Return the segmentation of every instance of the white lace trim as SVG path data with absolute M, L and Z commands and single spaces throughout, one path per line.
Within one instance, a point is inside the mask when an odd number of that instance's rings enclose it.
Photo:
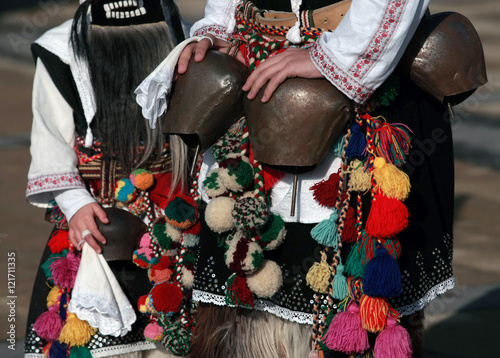
M 70 301 L 72 307 L 71 311 L 76 314 L 79 318 L 88 322 L 93 327 L 98 328 L 100 333 L 104 335 L 109 335 L 117 337 L 126 335 L 132 328 L 132 324 L 136 321 L 136 316 L 132 306 L 127 299 L 123 300 L 119 306 L 116 301 L 112 300 L 108 297 L 98 297 L 91 293 L 85 293 L 79 292 L 78 297 L 74 298 Z
M 402 316 L 409 315 L 417 311 L 421 310 L 429 303 L 438 296 L 455 287 L 455 279 L 453 276 L 448 279 L 436 285 L 429 290 L 423 297 L 416 301 L 410 304 L 400 307 L 395 308 Z
M 267 312 L 284 319 L 301 324 L 313 324 L 313 314 L 291 310 L 280 306 L 266 300 L 260 299 L 256 299 L 254 309 Z M 197 302 L 209 303 L 221 306 L 227 305 L 224 296 L 219 295 L 198 290 L 193 290 L 193 300 Z
M 91 353 L 94 358 L 107 357 L 115 355 L 122 354 L 131 353 L 146 350 L 153 350 L 159 348 L 152 342 L 138 342 L 133 344 L 128 344 L 113 346 L 106 347 L 90 350 Z M 46 358 L 43 353 L 25 353 L 24 358 Z

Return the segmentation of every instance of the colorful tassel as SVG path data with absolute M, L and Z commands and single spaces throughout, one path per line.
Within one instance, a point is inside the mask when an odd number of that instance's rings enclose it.
M 376 358 L 409 358 L 413 357 L 411 341 L 410 335 L 405 328 L 397 324 L 396 319 L 390 315 L 387 317 L 387 326 L 378 336 L 375 342 L 374 351 Z
M 316 201 L 322 206 L 332 208 L 334 207 L 338 196 L 338 191 L 340 179 L 339 173 L 332 173 L 327 180 L 323 180 L 315 184 L 309 189 L 313 191 L 313 196 Z
M 346 297 L 348 296 L 348 292 L 347 281 L 346 277 L 344 275 L 344 266 L 341 262 L 337 266 L 335 275 L 332 282 L 333 296 L 335 299 L 342 300 Z
M 372 184 L 371 181 L 371 175 L 366 169 L 362 162 L 358 160 L 355 160 L 350 163 L 349 168 L 349 174 L 350 172 L 349 181 L 349 188 L 353 191 L 360 192 L 358 193 L 363 193 L 371 189 Z
M 400 295 L 402 291 L 401 273 L 398 265 L 392 256 L 388 254 L 385 248 L 381 247 L 377 248 L 375 256 L 369 261 L 365 269 L 363 284 L 364 293 L 372 297 L 396 297 Z
M 70 289 L 74 286 L 74 284 L 80 263 L 80 258 L 75 255 L 73 251 L 69 251 L 66 257 L 60 257 L 56 259 L 51 263 L 50 267 L 51 269 L 53 282 L 63 288 Z
M 49 310 L 41 314 L 35 322 L 33 328 L 38 336 L 48 341 L 54 341 L 58 339 L 60 335 L 62 329 L 65 323 L 57 312 L 57 305 L 54 305 L 49 308 Z
M 365 157 L 366 147 L 367 146 L 366 135 L 362 132 L 361 127 L 358 123 L 354 122 L 351 127 L 351 135 L 347 146 L 345 152 L 346 157 L 352 159 L 362 159 Z
M 410 135 L 411 131 L 406 125 L 399 123 L 391 123 L 393 124 L 386 123 L 384 119 L 381 120 L 376 118 L 372 118 L 374 130 L 373 131 L 373 143 L 375 143 L 375 151 L 377 156 L 385 158 L 389 162 L 397 166 L 404 164 L 405 162 L 411 146 L 411 137 Z
M 385 299 L 381 298 L 377 298 L 371 297 L 365 294 L 361 299 L 359 309 L 362 322 L 363 328 L 372 333 L 377 333 L 383 330 L 385 326 L 388 312 L 389 308 L 389 305 Z
M 322 251 L 322 257 L 321 262 L 315 262 L 311 267 L 308 272 L 306 276 L 306 282 L 311 288 L 313 290 L 317 292 L 327 294 L 329 289 L 332 270 L 331 266 L 326 262 L 326 254 Z
M 349 354 L 356 353 L 362 353 L 369 348 L 369 344 L 367 331 L 363 329 L 358 306 L 353 300 L 348 306 L 347 311 L 338 313 L 331 322 L 326 333 L 323 337 L 323 340 L 329 349 L 342 352 Z
M 60 343 L 65 343 L 71 346 L 82 346 L 87 344 L 95 333 L 95 328 L 91 327 L 87 321 L 80 320 L 76 315 L 72 313 L 68 313 L 66 323 L 62 329 L 59 338 Z
M 311 231 L 311 237 L 319 243 L 319 244 L 330 247 L 337 247 L 339 242 L 338 227 L 337 225 L 338 215 L 336 210 L 334 210 L 328 219 L 322 221 L 315 226 Z
M 346 265 L 345 269 L 348 274 L 357 278 L 362 278 L 364 273 L 365 264 L 363 264 L 363 259 L 361 255 L 363 253 L 359 250 L 361 242 L 356 242 L 358 243 L 353 244 L 346 260 Z
M 226 287 L 227 287 L 225 300 L 227 305 L 233 305 L 241 307 L 254 307 L 254 294 L 250 290 L 247 284 L 245 277 L 238 275 L 234 272 L 229 278 L 226 283 Z
M 408 226 L 409 218 L 409 212 L 405 205 L 397 199 L 389 198 L 381 193 L 377 193 L 373 197 L 371 209 L 367 221 L 365 229 L 368 234 L 372 237 L 383 239 L 395 236 Z
M 346 215 L 344 222 L 344 226 L 341 235 L 341 241 L 344 243 L 351 243 L 357 240 L 357 230 L 355 225 L 357 221 L 354 209 L 350 206 L 349 206 L 347 210 Z
M 90 351 L 87 347 L 82 347 L 75 346 L 71 347 L 69 358 L 92 358 L 92 355 Z
M 69 248 L 70 244 L 69 238 L 69 231 L 63 230 L 59 230 L 55 231 L 48 243 L 48 245 L 52 253 L 61 253 L 65 250 Z
M 68 348 L 66 344 L 60 343 L 60 342 L 56 340 L 57 341 L 52 342 L 49 352 L 49 358 L 67 358 L 68 352 Z
M 373 177 L 376 183 L 375 190 L 381 190 L 387 197 L 396 199 L 403 201 L 407 199 L 411 188 L 409 176 L 394 165 L 386 162 L 385 158 L 377 157 L 374 161 Z

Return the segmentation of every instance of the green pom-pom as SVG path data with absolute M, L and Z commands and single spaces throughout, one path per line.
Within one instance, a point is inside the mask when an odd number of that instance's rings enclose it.
M 270 250 L 274 249 L 280 245 L 283 241 L 286 235 L 285 224 L 281 216 L 275 214 L 271 214 L 268 220 L 262 229 L 259 230 L 260 234 L 260 240 L 261 244 L 265 250 Z
M 69 358 L 92 358 L 92 355 L 90 351 L 87 347 L 79 346 L 75 346 L 71 347 Z
M 211 198 L 217 197 L 225 193 L 227 190 L 226 186 L 223 183 L 220 174 L 221 169 L 217 168 L 208 173 L 207 177 L 203 182 L 204 189 L 206 194 Z
M 191 333 L 183 326 L 178 322 L 170 325 L 166 328 L 163 340 L 163 344 L 168 351 L 177 356 L 186 356 L 190 353 L 191 349 Z
M 178 229 L 187 229 L 191 227 L 195 224 L 198 219 L 198 206 L 194 199 L 188 196 L 184 195 L 178 195 L 169 203 L 165 209 L 165 218 L 168 223 L 174 227 Z
M 254 168 L 247 158 L 239 154 L 230 154 L 227 158 L 219 164 L 222 169 L 220 172 L 221 179 L 226 187 L 231 190 L 237 192 L 241 191 L 253 183 L 254 175 Z
M 270 213 L 264 197 L 255 197 L 248 195 L 250 196 L 244 196 L 237 200 L 232 211 L 232 215 L 235 220 L 235 225 L 236 229 L 248 229 L 252 230 L 257 229 L 261 229 L 267 222 Z
M 166 230 L 166 224 L 156 224 L 153 226 L 152 235 L 154 239 L 155 239 L 162 249 L 167 250 L 171 249 L 172 242 L 172 238 L 167 235 Z
M 185 265 L 187 265 L 194 264 L 196 259 L 196 255 L 193 253 L 186 253 L 184 256 L 183 261 Z
M 128 203 L 134 200 L 136 196 L 136 189 L 129 179 L 125 178 L 126 179 L 121 179 L 116 183 L 115 188 L 115 199 L 118 201 Z

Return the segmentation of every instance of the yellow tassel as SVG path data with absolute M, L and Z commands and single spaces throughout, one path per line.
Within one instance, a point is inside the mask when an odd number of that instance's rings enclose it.
M 59 341 L 62 343 L 65 343 L 71 346 L 82 346 L 87 344 L 95 333 L 96 329 L 90 326 L 89 322 L 80 320 L 76 315 L 72 313 L 68 313 L 68 317 L 59 337 Z
M 61 288 L 59 286 L 55 285 L 51 290 L 48 295 L 47 298 L 47 309 L 55 304 L 56 304 L 61 292 Z
M 369 173 L 365 172 L 363 164 L 360 160 L 354 160 L 350 163 L 349 170 L 350 174 L 349 181 L 349 186 L 351 190 L 359 192 L 365 192 L 371 189 L 371 177 Z
M 387 197 L 396 199 L 403 201 L 408 197 L 411 185 L 410 184 L 409 176 L 394 165 L 390 163 L 387 163 L 385 159 L 381 157 L 377 157 L 374 161 L 374 166 L 373 175 L 377 184 L 376 189 L 380 189 Z
M 384 328 L 386 324 L 387 317 L 389 306 L 388 302 L 383 298 L 377 298 L 371 297 L 367 295 L 363 295 L 360 302 L 359 310 L 362 322 L 363 328 L 368 331 L 374 333 L 381 332 Z
M 326 294 L 328 292 L 330 284 L 332 272 L 331 266 L 326 262 L 326 254 L 322 251 L 322 258 L 320 263 L 316 262 L 309 270 L 306 276 L 306 282 L 311 288 L 313 290 L 317 292 Z

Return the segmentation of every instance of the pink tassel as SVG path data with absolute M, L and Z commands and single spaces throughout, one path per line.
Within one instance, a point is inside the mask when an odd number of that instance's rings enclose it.
M 362 353 L 369 348 L 368 336 L 367 332 L 363 329 L 358 307 L 355 302 L 351 302 L 345 312 L 338 313 L 333 319 L 328 329 L 327 333 L 323 336 L 323 340 L 329 349 L 344 352 L 348 354 L 357 353 Z
M 51 263 L 52 276 L 54 283 L 60 287 L 69 289 L 73 288 L 77 273 L 80 262 L 80 257 L 75 256 L 74 252 L 70 251 L 66 257 L 62 257 L 55 260 Z
M 58 340 L 59 336 L 64 325 L 64 322 L 57 312 L 58 303 L 50 307 L 49 310 L 41 314 L 35 322 L 33 327 L 38 336 L 48 341 L 53 341 Z
M 395 318 L 389 315 L 387 319 L 387 326 L 378 336 L 375 343 L 374 351 L 376 358 L 412 358 L 412 351 L 411 340 L 409 334 L 405 328 L 398 324 Z

